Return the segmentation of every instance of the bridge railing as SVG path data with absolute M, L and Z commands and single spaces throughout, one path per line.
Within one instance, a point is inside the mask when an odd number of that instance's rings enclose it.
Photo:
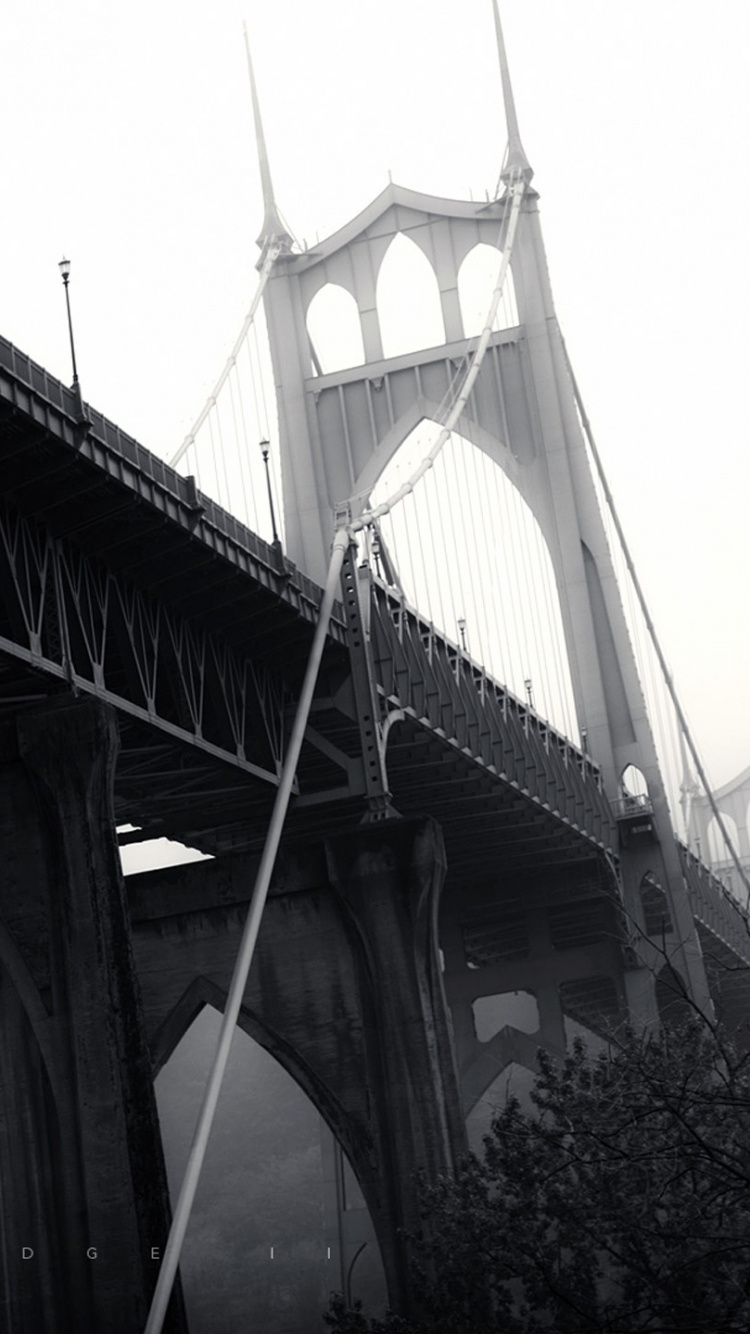
M 703 862 L 682 843 L 677 843 L 694 918 L 727 946 L 741 959 L 750 963 L 750 914 Z
M 0 336 L 0 402 L 9 403 L 82 461 L 91 463 L 105 473 L 110 481 L 161 512 L 166 520 L 187 530 L 194 540 L 210 547 L 215 553 L 291 601 L 306 619 L 314 622 L 323 591 L 273 547 L 225 509 L 196 489 L 194 477 L 185 477 L 86 403 L 87 426 L 83 431 L 77 423 L 78 409 L 76 394 L 7 340 Z M 345 643 L 343 609 L 337 605 L 330 630 L 334 638 Z
M 611 805 L 613 813 L 616 819 L 623 820 L 634 818 L 644 815 L 649 815 L 653 813 L 653 803 L 649 797 L 642 794 L 633 795 L 629 794 L 612 800 Z
M 491 676 L 463 649 L 445 637 L 394 589 L 373 576 L 371 638 L 378 683 L 386 699 L 448 739 L 515 788 L 561 816 L 606 848 L 617 846 L 614 823 L 599 768 L 588 755 Z

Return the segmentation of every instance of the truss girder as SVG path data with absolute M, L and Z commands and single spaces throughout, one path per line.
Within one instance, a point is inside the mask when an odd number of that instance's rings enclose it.
M 96 694 L 123 712 L 236 766 L 264 782 L 275 786 L 283 758 L 286 710 L 291 696 L 283 678 L 184 614 L 132 584 L 70 542 L 55 538 L 43 527 L 4 502 L 0 506 L 0 651 L 76 689 Z
M 161 557 L 175 542 L 186 549 L 175 575 L 184 584 L 185 569 L 203 558 L 216 571 L 217 563 L 234 572 L 248 593 L 251 587 L 285 608 L 289 622 L 314 624 L 321 590 L 288 561 L 281 567 L 268 544 L 222 508 L 196 491 L 194 478 L 183 477 L 87 404 L 88 427 L 84 428 L 77 422 L 77 402 L 73 392 L 0 336 L 0 415 L 4 494 L 15 497 L 22 513 L 49 516 L 49 527 L 58 535 L 76 533 L 80 544 L 117 552 L 124 565 L 143 556 L 149 577 L 154 573 L 155 553 Z M 346 634 L 338 608 L 331 622 L 330 639 L 345 644 Z M 145 534 L 158 536 L 158 552 L 141 553 Z

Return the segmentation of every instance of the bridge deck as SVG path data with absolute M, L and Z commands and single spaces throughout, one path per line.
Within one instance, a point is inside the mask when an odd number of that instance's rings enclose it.
M 255 653 L 278 655 L 280 632 L 284 633 L 284 650 L 304 660 L 310 635 L 304 626 L 315 623 L 322 590 L 285 558 L 281 565 L 273 547 L 196 489 L 192 478 L 183 477 L 101 414 L 86 405 L 90 425 L 84 430 L 76 423 L 77 405 L 74 393 L 4 339 L 0 338 L 0 456 L 4 496 L 50 528 L 57 537 L 73 538 L 82 549 L 103 557 L 118 573 L 211 622 L 213 628 L 239 642 L 251 635 Z M 346 637 L 342 610 L 338 606 L 331 621 L 331 639 L 343 644 Z
M 5 509 L 1 529 L 6 563 L 0 572 L 0 706 L 69 687 L 95 693 L 118 708 L 123 746 L 117 786 L 118 818 L 218 851 L 254 843 L 261 837 L 283 754 L 284 734 L 311 637 L 321 591 L 276 551 L 103 416 L 86 406 L 88 425 L 80 424 L 76 395 L 5 340 L 0 340 L 0 451 Z M 547 842 L 549 855 L 581 856 L 613 843 L 611 818 L 594 766 L 548 728 L 542 733 L 503 687 L 450 670 L 451 646 L 436 633 L 426 654 L 423 625 L 402 609 L 399 625 L 378 593 L 378 658 L 384 699 L 404 714 L 389 740 L 389 763 L 397 808 L 432 810 L 444 825 L 469 832 L 489 816 L 494 842 L 505 840 L 522 860 Z M 302 797 L 291 823 L 301 834 L 326 811 L 333 828 L 361 813 L 360 742 L 355 713 L 346 697 L 348 666 L 343 610 L 336 607 L 307 745 L 298 768 Z M 405 647 L 409 670 L 395 669 L 401 692 L 384 676 Z M 470 852 L 471 834 L 459 839 L 462 855 Z M 421 783 L 412 782 L 415 762 L 421 769 Z
M 117 818 L 218 853 L 261 845 L 292 711 L 322 592 L 284 557 L 103 416 L 87 407 L 88 424 L 79 423 L 76 395 L 5 340 L 0 338 L 0 714 L 70 688 L 95 693 L 119 709 L 122 748 L 116 787 Z M 375 583 L 372 607 L 373 654 L 380 698 L 394 720 L 388 736 L 388 775 L 397 811 L 432 814 L 442 825 L 451 866 L 470 878 L 490 863 L 506 875 L 560 862 L 596 859 L 617 846 L 613 820 L 598 772 L 590 760 L 484 673 L 393 592 Z M 334 614 L 289 825 L 290 838 L 349 827 L 362 814 L 361 743 L 351 694 L 345 618 L 340 604 Z M 733 954 L 748 957 L 743 931 L 706 879 L 691 887 L 694 914 L 712 931 Z
M 0 714 L 68 689 L 95 694 L 118 709 L 122 747 L 116 794 L 118 820 L 177 837 L 207 830 L 227 808 L 242 811 L 245 822 L 265 822 L 283 754 L 287 714 L 306 664 L 322 591 L 275 550 L 98 412 L 86 406 L 88 425 L 80 424 L 76 395 L 6 340 L 0 338 Z M 330 627 L 326 667 L 341 673 L 348 659 L 342 607 L 336 606 Z

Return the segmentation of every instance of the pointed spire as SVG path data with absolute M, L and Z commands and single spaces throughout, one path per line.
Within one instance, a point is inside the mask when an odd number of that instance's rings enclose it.
M 506 53 L 498 7 L 498 0 L 493 0 L 493 7 L 504 102 L 508 137 L 508 151 L 500 179 L 507 183 L 513 179 L 524 178 L 528 184 L 534 173 L 528 161 L 521 142 Z
M 261 231 L 256 243 L 264 250 L 271 240 L 284 242 L 284 248 L 289 249 L 292 243 L 292 238 L 281 218 L 275 200 L 262 121 L 249 44 L 247 25 L 243 24 L 252 102 L 256 141 L 265 213 Z

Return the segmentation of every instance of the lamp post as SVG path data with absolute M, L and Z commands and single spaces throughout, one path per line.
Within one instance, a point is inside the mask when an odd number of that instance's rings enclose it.
M 71 265 L 70 259 L 64 258 L 58 263 L 65 291 L 66 306 L 73 373 L 72 389 L 75 395 L 78 409 L 78 416 L 79 422 L 84 423 L 86 420 L 84 412 L 76 361 L 69 291 L 69 280 Z
M 275 548 L 280 549 L 280 543 L 276 526 L 271 484 L 269 463 L 270 443 L 267 439 L 260 440 L 260 447 L 265 468 L 268 499 L 272 527 L 273 545 Z

